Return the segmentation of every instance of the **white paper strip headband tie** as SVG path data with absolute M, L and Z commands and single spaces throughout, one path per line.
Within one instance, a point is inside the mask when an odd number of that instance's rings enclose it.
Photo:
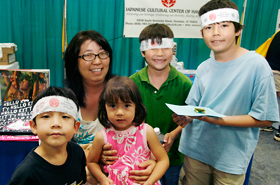
M 32 110 L 31 119 L 32 120 L 38 115 L 42 113 L 55 111 L 56 112 L 60 112 L 69 114 L 71 116 L 76 120 L 77 120 L 77 107 L 75 103 L 70 99 L 60 96 L 46 96 L 48 97 L 44 97 L 37 102 L 36 103 L 33 108 Z
M 141 41 L 140 51 L 145 51 L 151 49 L 168 48 L 173 48 L 173 38 L 162 38 L 162 43 L 160 44 L 156 42 L 156 38 L 153 43 L 151 39 Z
M 204 26 L 219 22 L 228 21 L 236 22 L 239 23 L 239 14 L 237 10 L 236 9 L 228 8 L 224 8 L 220 9 L 216 9 L 208 12 L 202 15 L 201 16 L 201 28 L 205 27 Z

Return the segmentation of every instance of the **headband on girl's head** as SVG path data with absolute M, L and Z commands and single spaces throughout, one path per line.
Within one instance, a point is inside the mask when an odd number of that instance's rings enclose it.
M 205 27 L 204 26 L 219 22 L 228 21 L 230 21 L 239 23 L 239 13 L 236 9 L 230 8 L 222 8 L 220 9 L 216 9 L 208 12 L 202 15 L 201 16 L 201 28 Z
M 33 107 L 31 115 L 31 120 L 32 120 L 38 115 L 42 113 L 49 112 L 59 112 L 66 113 L 73 117 L 76 121 L 77 119 L 77 107 L 75 103 L 70 99 L 60 96 L 48 96 L 40 99 Z
M 145 40 L 141 41 L 140 51 L 145 51 L 151 49 L 168 48 L 173 48 L 173 38 L 162 38 L 162 42 L 163 43 L 159 44 L 156 42 L 156 38 L 153 43 L 152 40 L 152 39 Z

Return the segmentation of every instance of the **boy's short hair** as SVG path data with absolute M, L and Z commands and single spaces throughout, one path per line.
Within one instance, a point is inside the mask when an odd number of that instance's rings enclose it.
M 124 102 L 129 103 L 127 102 L 131 102 L 135 103 L 135 114 L 133 122 L 135 126 L 139 126 L 145 119 L 147 114 L 147 112 L 142 100 L 140 92 L 137 85 L 136 84 L 133 80 L 128 77 L 124 76 L 115 76 L 115 77 L 109 80 L 106 85 L 101 94 L 99 99 L 98 118 L 100 122 L 104 127 L 109 128 L 111 125 L 107 114 L 106 107 L 105 107 L 107 103 L 117 103 L 119 99 Z
M 174 38 L 174 36 L 173 32 L 170 28 L 170 27 L 164 24 L 160 24 L 156 23 L 157 24 L 152 24 L 144 28 L 141 32 L 139 36 L 139 40 L 140 44 L 143 40 L 146 40 L 151 39 L 153 42 L 155 39 L 157 43 L 161 44 L 162 42 L 162 38 Z
M 69 88 L 52 87 L 48 87 L 48 88 L 44 90 L 37 94 L 34 100 L 33 99 L 32 108 L 31 107 L 32 111 L 34 106 L 41 98 L 49 96 L 60 96 L 71 99 L 75 104 L 77 106 L 77 110 L 79 110 L 79 106 L 78 101 L 73 91 Z M 35 117 L 34 120 L 32 121 L 35 121 Z
M 213 10 L 225 8 L 229 8 L 236 9 L 238 12 L 238 8 L 237 5 L 233 2 L 229 0 L 212 0 L 208 2 L 199 9 L 199 16 L 200 16 L 208 12 Z M 243 29 L 244 26 L 239 23 L 233 22 L 235 28 L 235 32 L 236 34 L 239 30 Z

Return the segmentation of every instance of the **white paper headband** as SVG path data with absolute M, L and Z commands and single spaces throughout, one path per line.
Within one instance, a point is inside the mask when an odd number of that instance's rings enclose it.
M 44 97 L 37 102 L 36 103 L 33 108 L 32 111 L 31 116 L 31 120 L 32 120 L 38 115 L 42 113 L 56 111 L 54 112 L 59 112 L 66 113 L 73 117 L 76 121 L 77 119 L 77 107 L 75 103 L 70 99 L 60 96 L 46 96 L 48 97 Z
M 239 14 L 237 10 L 236 9 L 228 8 L 224 8 L 220 9 L 216 9 L 208 12 L 202 15 L 201 16 L 201 28 L 205 27 L 204 26 L 219 22 L 228 21 L 236 22 L 239 23 Z
M 168 48 L 173 48 L 173 38 L 162 38 L 162 43 L 160 44 L 157 43 L 155 38 L 154 42 L 153 43 L 151 39 L 145 40 L 144 40 L 141 42 L 140 51 L 145 51 L 151 49 Z

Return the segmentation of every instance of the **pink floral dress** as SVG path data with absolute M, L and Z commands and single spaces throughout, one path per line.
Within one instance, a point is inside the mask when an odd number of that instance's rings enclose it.
M 104 168 L 105 172 L 109 174 L 108 177 L 113 180 L 115 185 L 137 185 L 133 181 L 128 178 L 130 170 L 136 170 L 143 169 L 138 167 L 138 163 L 139 164 L 150 159 L 151 152 L 147 145 L 146 131 L 147 125 L 143 123 L 139 126 L 132 126 L 128 129 L 123 131 L 116 131 L 113 127 L 107 128 L 102 128 L 102 133 L 104 138 L 104 142 L 112 144 L 113 148 L 117 150 L 119 158 L 117 162 L 112 165 L 105 165 Z M 160 185 L 159 181 L 154 185 Z

